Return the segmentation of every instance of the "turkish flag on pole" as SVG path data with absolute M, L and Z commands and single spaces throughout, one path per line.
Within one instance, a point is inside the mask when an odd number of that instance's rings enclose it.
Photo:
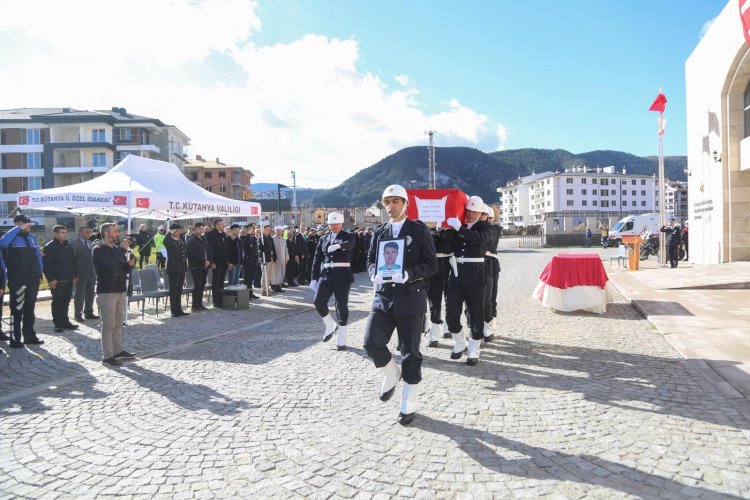
M 660 92 L 655 99 L 649 109 L 649 111 L 657 111 L 661 113 L 665 111 L 667 100 L 666 96 Z

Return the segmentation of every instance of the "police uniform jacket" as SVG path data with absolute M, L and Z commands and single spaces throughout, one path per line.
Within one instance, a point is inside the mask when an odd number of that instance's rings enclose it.
M 71 282 L 77 275 L 74 251 L 67 241 L 61 243 L 57 239 L 53 239 L 45 245 L 42 258 L 43 264 L 44 274 L 48 282 L 52 281 Z
M 448 275 L 448 258 L 444 256 L 452 254 L 454 250 L 453 248 L 454 242 L 457 232 L 452 229 L 447 230 L 438 230 L 432 234 L 435 243 L 436 251 L 438 258 L 438 269 L 433 277 L 444 278 Z
M 313 260 L 312 278 L 315 280 L 332 282 L 339 279 L 348 281 L 350 283 L 354 282 L 353 273 L 351 267 L 352 251 L 355 244 L 355 239 L 353 235 L 347 231 L 341 230 L 334 237 L 332 233 L 328 233 L 320 238 Z M 347 263 L 350 267 L 324 267 L 324 265 L 332 263 Z M 342 247 L 334 252 L 328 252 L 328 248 L 336 243 Z
M 36 238 L 32 235 L 22 231 L 20 226 L 16 226 L 3 235 L 0 239 L 0 247 L 4 252 L 5 261 L 7 268 L 7 278 L 11 279 L 15 277 L 22 278 L 41 278 L 43 266 L 40 252 Z
M 174 239 L 171 235 L 167 235 L 164 239 L 164 243 L 167 253 L 166 273 L 185 273 L 187 270 L 186 257 L 187 259 L 187 251 L 186 244 L 180 239 Z
M 487 271 L 490 276 L 500 272 L 499 260 L 497 258 L 497 249 L 501 233 L 501 226 L 497 224 L 489 224 L 492 232 L 492 237 L 489 243 L 487 251 L 493 256 L 486 255 L 486 261 Z
M 677 224 L 673 227 L 667 226 L 661 227 L 661 232 L 666 233 L 667 243 L 670 246 L 678 246 L 681 241 L 682 237 L 682 230 L 680 225 Z
M 453 252 L 456 259 L 463 257 L 468 258 L 480 258 L 484 259 L 494 233 L 493 233 L 490 222 L 477 220 L 471 227 L 463 224 L 459 229 L 455 237 L 453 248 Z M 468 286 L 481 285 L 486 283 L 487 275 L 485 261 L 477 262 L 457 263 L 458 275 L 457 278 L 451 270 L 451 280 L 459 284 Z
M 241 239 L 243 263 L 244 266 L 255 266 L 259 260 L 259 256 L 258 239 L 253 235 L 246 235 Z
M 403 284 L 391 283 L 385 283 L 376 291 L 372 307 L 373 311 L 391 312 L 396 316 L 411 316 L 427 314 L 427 302 L 426 279 L 432 276 L 437 270 L 438 265 L 434 240 L 428 229 L 422 222 L 406 219 L 397 237 L 405 239 L 404 269 L 408 276 L 408 282 Z M 367 268 L 372 277 L 376 272 L 376 265 L 380 239 L 391 239 L 393 234 L 390 221 L 377 227 L 374 232 L 367 258 Z
M 188 268 L 192 270 L 195 269 L 206 269 L 205 264 L 206 260 L 211 261 L 210 249 L 204 235 L 201 237 L 194 235 L 187 241 L 186 246 L 188 261 Z

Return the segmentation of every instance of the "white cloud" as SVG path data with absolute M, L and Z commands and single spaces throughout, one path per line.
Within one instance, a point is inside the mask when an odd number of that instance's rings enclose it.
M 179 127 L 192 138 L 192 153 L 250 167 L 258 181 L 286 180 L 295 169 L 301 186 L 330 187 L 402 147 L 425 144 L 424 130 L 437 130 L 436 144 L 473 146 L 485 150 L 501 149 L 505 139 L 505 128 L 485 115 L 450 98 L 439 113 L 427 114 L 420 109 L 419 93 L 405 74 L 394 77 L 399 87 L 393 90 L 372 72 L 357 71 L 358 42 L 308 35 L 290 43 L 264 46 L 253 43 L 253 33 L 261 29 L 255 3 L 241 0 L 172 1 L 162 0 L 134 0 L 125 4 L 86 0 L 60 2 L 19 2 L 0 18 L 0 41 L 13 37 L 15 49 L 11 60 L 8 51 L 0 50 L 0 62 L 6 76 L 0 96 L 0 108 L 66 106 L 84 109 L 107 109 L 112 106 L 126 107 L 130 112 L 156 117 Z

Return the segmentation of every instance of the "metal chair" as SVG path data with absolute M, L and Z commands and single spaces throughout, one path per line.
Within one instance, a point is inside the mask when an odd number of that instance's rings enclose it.
M 156 303 L 156 314 L 158 318 L 159 307 L 159 299 L 164 298 L 166 299 L 169 295 L 168 291 L 163 290 L 159 290 L 155 275 L 152 270 L 148 270 L 144 269 L 139 271 L 142 294 L 144 298 L 148 298 L 155 299 Z M 145 299 L 142 306 L 142 315 L 144 314 L 145 304 Z
M 629 257 L 629 246 L 622 244 L 617 248 L 617 254 L 609 256 L 610 266 L 612 266 L 612 262 L 617 259 L 619 266 L 624 266 L 623 261 L 627 261 Z

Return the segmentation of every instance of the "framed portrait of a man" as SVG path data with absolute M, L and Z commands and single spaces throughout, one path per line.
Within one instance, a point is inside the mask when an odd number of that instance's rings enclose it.
M 380 275 L 385 280 L 391 279 L 395 275 L 399 275 L 403 273 L 405 240 L 402 238 L 397 238 L 393 239 L 388 239 L 380 240 L 377 254 L 376 267 L 376 275 Z

